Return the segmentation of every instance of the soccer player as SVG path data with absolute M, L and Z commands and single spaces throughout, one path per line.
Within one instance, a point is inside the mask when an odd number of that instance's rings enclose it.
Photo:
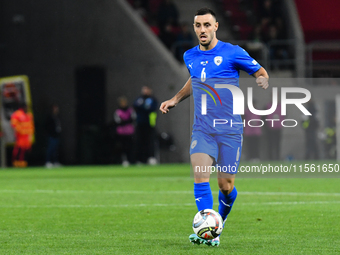
M 234 185 L 234 181 L 241 155 L 243 125 L 241 115 L 233 115 L 233 96 L 230 90 L 225 88 L 225 84 L 239 87 L 239 71 L 243 70 L 256 78 L 257 86 L 267 90 L 269 77 L 265 69 L 258 64 L 247 52 L 240 47 L 220 41 L 215 37 L 219 26 L 214 12 L 207 8 L 197 10 L 194 20 L 194 30 L 199 41 L 199 45 L 185 52 L 183 58 L 191 76 L 180 91 L 171 99 L 163 102 L 160 107 L 160 111 L 164 114 L 183 100 L 193 94 L 195 109 L 193 129 L 190 153 L 191 164 L 194 172 L 194 195 L 198 210 L 213 209 L 213 199 L 209 182 L 210 172 L 205 170 L 214 165 L 219 166 L 224 171 L 218 171 L 219 201 L 219 212 L 225 222 L 238 193 Z M 201 239 L 193 233 L 189 238 L 192 243 L 219 246 L 219 237 L 212 240 Z M 218 119 L 228 120 L 224 125 L 215 125 Z

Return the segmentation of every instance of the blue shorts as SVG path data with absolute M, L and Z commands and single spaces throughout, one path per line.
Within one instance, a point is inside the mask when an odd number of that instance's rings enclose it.
M 207 134 L 201 131 L 194 131 L 191 138 L 190 155 L 197 153 L 204 153 L 209 155 L 214 158 L 216 165 L 216 169 L 223 172 L 232 174 L 236 174 L 240 161 L 242 148 L 243 138 L 242 134 L 231 134 L 221 135 L 211 134 Z

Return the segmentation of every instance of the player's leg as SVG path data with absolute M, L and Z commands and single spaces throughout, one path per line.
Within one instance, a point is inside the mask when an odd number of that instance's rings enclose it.
M 48 139 L 48 143 L 46 153 L 46 159 L 45 166 L 48 168 L 54 167 L 53 166 L 52 162 L 53 158 L 53 137 L 49 136 Z
M 126 146 L 127 159 L 129 163 L 135 163 L 135 161 L 134 156 L 132 152 L 133 152 L 133 137 L 132 135 L 128 135 L 127 137 Z
M 213 199 L 211 191 L 209 182 L 210 174 L 210 169 L 218 155 L 218 147 L 217 143 L 213 137 L 203 132 L 199 131 L 194 131 L 192 135 L 192 140 L 190 149 L 191 161 L 192 168 L 194 175 L 194 192 L 196 204 L 199 211 L 206 209 L 212 209 L 213 205 Z
M 234 185 L 235 175 L 226 176 L 227 174 L 222 173 L 218 173 L 219 197 L 218 195 L 219 201 L 219 212 L 223 220 L 225 220 L 230 212 L 235 201 L 237 196 L 237 191 L 235 186 Z
M 26 152 L 27 152 L 27 148 L 25 147 L 20 147 L 19 158 L 19 166 L 21 167 L 25 167 L 27 166 L 27 162 L 25 158 Z
M 20 149 L 19 157 L 19 161 L 24 161 L 25 160 L 26 148 L 22 147 Z
M 213 159 L 208 155 L 204 153 L 195 153 L 191 155 L 191 162 L 194 173 L 194 191 L 195 201 L 199 212 L 200 211 L 206 209 L 213 209 L 213 198 L 211 190 L 209 181 L 210 175 L 210 170 L 211 169 L 207 168 L 213 164 Z
M 58 149 L 57 151 L 58 145 L 58 138 L 54 137 L 52 139 L 51 154 L 51 161 L 54 165 L 55 164 L 59 163 L 57 157 Z
M 230 212 L 235 201 L 237 196 L 237 191 L 234 185 L 235 176 L 239 165 L 241 155 L 243 138 L 241 134 L 236 135 L 228 135 L 219 137 L 219 143 L 220 147 L 218 160 L 217 164 L 220 167 L 218 173 L 219 197 L 219 212 L 223 220 L 225 220 Z
M 218 147 L 216 142 L 211 136 L 199 131 L 195 131 L 197 132 L 193 132 L 191 145 L 190 149 L 191 161 L 192 168 L 194 175 L 194 190 L 195 200 L 198 210 L 209 209 L 213 209 L 213 198 L 209 183 L 210 173 L 210 168 L 213 164 L 218 153 Z M 211 242 L 208 241 L 199 237 L 195 234 L 189 236 L 190 243 L 191 242 L 194 244 L 199 244 L 203 243 L 207 245 L 211 245 Z
M 25 156 L 26 156 L 26 152 L 31 148 L 31 144 L 28 138 L 29 137 L 24 137 L 21 142 L 19 146 L 20 149 L 19 154 L 19 166 L 21 167 L 25 167 L 27 166 L 27 162 Z
M 203 153 L 195 153 L 191 155 L 191 163 L 194 174 L 194 192 L 195 200 L 198 211 L 206 209 L 213 209 L 213 198 L 211 190 L 209 181 L 210 175 L 210 169 L 207 167 L 212 165 L 214 161 L 210 155 Z M 209 241 L 199 237 L 195 234 L 191 234 L 189 237 L 190 242 L 194 244 L 204 244 L 209 245 Z
M 17 167 L 18 157 L 19 152 L 19 148 L 15 143 L 15 145 L 12 152 L 12 165 L 16 167 Z

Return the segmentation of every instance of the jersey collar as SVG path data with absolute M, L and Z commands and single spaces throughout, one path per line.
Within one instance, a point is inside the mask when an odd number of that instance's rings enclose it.
M 219 39 L 218 41 L 214 48 L 210 49 L 211 50 L 204 51 L 200 49 L 200 45 L 197 45 L 197 49 L 200 53 L 205 54 L 209 54 L 213 53 L 218 50 L 221 46 L 221 42 Z

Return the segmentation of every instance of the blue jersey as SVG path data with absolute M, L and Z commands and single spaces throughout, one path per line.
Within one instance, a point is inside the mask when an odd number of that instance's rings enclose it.
M 239 87 L 239 71 L 244 70 L 250 75 L 258 71 L 261 67 L 245 50 L 238 46 L 233 45 L 229 43 L 218 41 L 217 45 L 212 49 L 207 51 L 203 51 L 197 46 L 189 50 L 184 53 L 184 61 L 190 73 L 192 81 L 192 86 L 195 109 L 193 130 L 200 130 L 210 134 L 239 134 L 243 133 L 243 127 L 241 115 L 233 115 L 233 99 L 232 94 L 228 88 L 218 88 L 218 84 L 226 84 Z

